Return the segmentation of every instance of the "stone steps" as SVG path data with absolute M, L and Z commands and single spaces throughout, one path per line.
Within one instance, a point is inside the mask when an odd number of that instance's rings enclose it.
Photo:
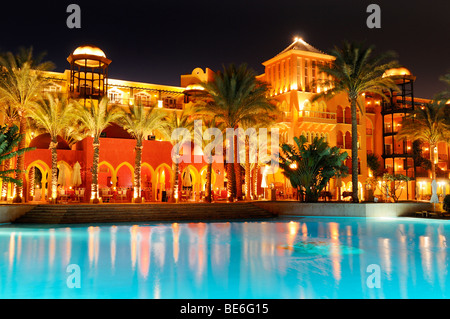
M 90 223 L 140 222 L 163 221 L 213 220 L 244 219 L 263 219 L 276 217 L 274 214 L 249 202 L 243 203 L 201 203 L 179 204 L 160 203 L 150 204 L 110 204 L 96 205 L 88 204 L 66 205 L 38 205 L 34 208 L 19 218 L 14 221 L 14 223 L 20 223 L 65 224 Z

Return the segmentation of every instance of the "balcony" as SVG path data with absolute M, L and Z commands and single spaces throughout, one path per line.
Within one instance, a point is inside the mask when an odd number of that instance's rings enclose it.
M 158 106 L 158 103 L 154 101 L 150 101 L 146 100 L 142 101 L 136 101 L 135 99 L 117 98 L 113 98 L 115 99 L 110 99 L 110 103 L 113 104 L 117 104 L 123 106 L 131 105 L 134 103 L 138 104 L 142 104 L 145 108 L 146 107 Z M 183 103 L 166 103 L 166 100 L 163 99 L 162 107 L 168 109 L 183 109 Z
M 330 112 L 320 112 L 316 111 L 302 110 L 303 111 L 299 111 L 299 121 L 304 122 L 312 122 L 321 123 L 332 124 L 336 124 L 336 113 Z

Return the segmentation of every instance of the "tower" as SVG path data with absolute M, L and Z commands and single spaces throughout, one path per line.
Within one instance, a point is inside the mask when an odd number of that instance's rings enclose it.
M 415 167 L 413 151 L 413 142 L 408 140 L 399 141 L 396 136 L 401 128 L 403 118 L 409 113 L 413 112 L 415 103 L 413 85 L 416 77 L 412 75 L 408 69 L 404 68 L 391 69 L 387 71 L 384 76 L 392 76 L 400 91 L 390 91 L 390 101 L 382 101 L 382 109 L 381 113 L 382 117 L 383 139 L 383 152 L 382 156 L 384 160 L 384 168 L 391 174 L 401 174 L 409 177 L 415 179 Z M 406 189 L 407 195 L 407 199 L 413 199 L 414 189 L 409 182 Z
M 77 99 L 83 99 L 85 104 L 87 99 L 100 99 L 107 94 L 108 86 L 108 67 L 111 62 L 102 50 L 95 46 L 89 45 L 85 45 L 77 48 L 67 59 L 70 64 L 70 68 L 69 97 Z

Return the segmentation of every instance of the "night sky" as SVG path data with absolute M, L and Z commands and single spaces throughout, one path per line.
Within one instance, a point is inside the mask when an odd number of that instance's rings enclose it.
M 59 72 L 68 68 L 67 56 L 79 45 L 92 44 L 101 48 L 112 61 L 109 72 L 111 78 L 171 85 L 180 85 L 180 74 L 190 74 L 195 67 L 217 70 L 230 63 L 239 64 L 245 62 L 259 74 L 265 72 L 262 63 L 286 48 L 297 35 L 317 48 L 326 52 L 343 41 L 363 41 L 376 46 L 377 53 L 392 50 L 398 54 L 400 62 L 416 76 L 415 96 L 429 98 L 443 89 L 445 85 L 437 78 L 446 73 L 450 73 L 450 0 L 419 1 L 409 0 L 372 1 L 358 0 L 346 0 L 308 1 L 298 0 L 250 1 L 244 0 L 132 1 L 73 1 L 37 1 L 32 4 L 12 1 L 2 5 L 0 17 L 0 51 L 15 51 L 20 46 L 33 46 L 36 53 L 47 51 L 47 59 L 55 63 Z M 66 8 L 71 2 L 81 6 L 81 29 L 69 29 L 66 25 Z M 370 29 L 365 25 L 368 14 L 366 8 L 371 2 L 381 6 L 381 29 Z

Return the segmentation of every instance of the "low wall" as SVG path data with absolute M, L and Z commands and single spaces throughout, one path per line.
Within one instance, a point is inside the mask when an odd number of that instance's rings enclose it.
M 18 204 L 0 204 L 0 223 L 9 223 L 13 221 L 26 213 L 36 206 L 37 205 L 26 204 L 22 205 Z
M 280 216 L 336 216 L 359 217 L 392 217 L 409 216 L 417 211 L 428 210 L 432 210 L 432 204 L 423 202 L 386 203 L 345 203 L 331 202 L 309 203 L 305 203 L 290 201 L 263 201 L 261 202 L 254 202 L 254 204 Z

